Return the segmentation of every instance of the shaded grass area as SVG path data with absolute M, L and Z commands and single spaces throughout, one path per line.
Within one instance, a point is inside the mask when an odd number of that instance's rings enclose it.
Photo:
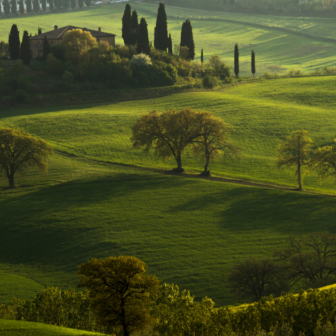
M 281 73 L 291 68 L 300 68 L 306 72 L 322 67 L 335 65 L 336 43 L 322 41 L 324 37 L 336 39 L 335 27 L 332 18 L 304 18 L 276 16 L 210 12 L 175 8 L 167 6 L 167 11 L 169 27 L 169 31 L 172 35 L 174 45 L 180 43 L 180 35 L 182 23 L 188 18 L 192 21 L 196 51 L 196 59 L 200 59 L 200 52 L 203 47 L 205 59 L 214 54 L 220 55 L 229 65 L 233 67 L 233 52 L 234 44 L 238 43 L 240 47 L 241 75 L 250 75 L 250 54 L 252 49 L 256 51 L 257 63 L 257 75 L 262 75 L 266 71 L 277 71 Z M 52 30 L 54 25 L 63 26 L 72 25 L 94 29 L 101 27 L 103 31 L 110 32 L 117 35 L 117 43 L 123 43 L 121 36 L 121 20 L 125 5 L 123 4 L 97 6 L 85 11 L 70 11 L 66 13 L 59 13 L 2 19 L 0 21 L 0 40 L 8 40 L 8 34 L 13 23 L 17 24 L 22 35 L 23 31 L 27 30 L 34 35 L 40 26 L 44 31 Z M 131 6 L 138 11 L 140 17 L 144 16 L 149 24 L 149 36 L 150 42 L 154 40 L 153 34 L 156 21 L 157 5 L 141 4 L 136 3 Z M 313 39 L 307 37 L 296 35 L 297 32 L 312 35 Z M 287 31 L 275 30 L 274 27 L 288 29 L 296 33 L 294 34 Z
M 77 330 L 38 323 L 18 321 L 0 320 L 0 335 L 7 336 L 60 336 L 85 336 L 104 335 L 102 334 L 88 332 L 81 330 Z

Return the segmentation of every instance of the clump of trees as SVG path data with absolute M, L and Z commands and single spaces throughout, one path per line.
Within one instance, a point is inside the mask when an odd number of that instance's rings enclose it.
M 204 170 L 202 174 L 206 175 L 210 175 L 208 168 L 210 161 L 216 159 L 220 154 L 228 158 L 235 158 L 239 156 L 239 149 L 231 142 L 230 137 L 232 130 L 231 126 L 225 123 L 220 119 L 214 117 L 210 112 L 202 111 L 201 113 L 188 108 L 183 110 L 175 110 L 164 112 L 160 114 L 156 111 L 150 113 L 141 117 L 132 128 L 132 136 L 131 140 L 135 149 L 144 148 L 144 151 L 148 153 L 151 148 L 154 148 L 154 152 L 156 156 L 166 159 L 173 157 L 176 161 L 177 167 L 172 170 L 178 172 L 183 172 L 182 161 L 182 152 L 188 148 L 191 148 L 194 154 L 203 158 L 205 162 Z

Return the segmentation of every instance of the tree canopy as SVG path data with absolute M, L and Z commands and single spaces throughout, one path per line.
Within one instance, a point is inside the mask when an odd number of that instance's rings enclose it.
M 12 60 L 15 60 L 19 58 L 20 52 L 20 43 L 19 32 L 16 24 L 13 24 L 9 35 L 9 52 Z
M 193 60 L 195 56 L 195 46 L 193 37 L 193 33 L 191 23 L 189 19 L 182 24 L 181 36 L 181 40 L 180 47 L 187 47 L 189 51 L 188 52 L 188 59 Z
M 145 18 L 141 18 L 141 19 L 138 30 L 137 41 L 137 52 L 138 54 L 143 53 L 149 55 L 150 51 L 150 47 L 148 33 L 148 26 L 146 21 Z
M 128 336 L 132 332 L 145 328 L 151 320 L 150 311 L 153 301 L 152 301 L 159 289 L 159 281 L 155 275 L 146 275 L 147 265 L 137 257 L 120 256 L 118 257 L 110 257 L 106 259 L 92 259 L 86 263 L 79 266 L 77 273 L 80 277 L 79 287 L 86 287 L 89 292 L 93 307 L 97 314 L 103 325 L 112 326 L 119 326 L 123 328 L 124 336 Z
M 43 140 L 38 139 L 22 131 L 9 128 L 0 129 L 0 168 L 5 174 L 8 179 L 10 188 L 14 188 L 14 175 L 18 172 L 23 172 L 30 168 L 37 168 L 43 171 L 47 171 L 47 160 L 49 155 L 53 154 L 53 149 L 48 143 Z
M 23 62 L 25 65 L 29 65 L 32 58 L 32 52 L 31 48 L 30 39 L 28 32 L 29 31 L 24 31 L 21 47 L 21 60 L 22 58 Z

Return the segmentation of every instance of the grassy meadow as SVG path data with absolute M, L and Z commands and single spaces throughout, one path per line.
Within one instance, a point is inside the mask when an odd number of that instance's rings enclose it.
M 242 75 L 250 75 L 250 53 L 253 48 L 257 56 L 257 75 L 262 75 L 265 71 L 282 73 L 292 68 L 302 69 L 305 73 L 328 66 L 335 66 L 336 42 L 324 41 L 324 38 L 336 39 L 334 19 L 284 17 L 199 11 L 171 7 L 167 7 L 169 30 L 172 35 L 174 45 L 180 43 L 180 34 L 182 22 L 189 18 L 192 22 L 196 47 L 196 59 L 200 59 L 200 52 L 203 47 L 205 58 L 215 54 L 220 55 L 229 65 L 233 65 L 233 52 L 234 44 L 238 42 L 240 49 L 240 71 Z M 34 34 L 40 26 L 45 31 L 53 30 L 54 25 L 62 26 L 71 25 L 96 29 L 100 27 L 104 31 L 113 33 L 117 35 L 117 43 L 123 43 L 121 36 L 121 20 L 124 8 L 124 4 L 97 6 L 87 10 L 73 12 L 45 14 L 23 17 L 0 19 L 0 40 L 8 40 L 8 34 L 13 23 L 17 24 L 22 36 L 23 31 L 27 30 Z M 154 29 L 156 20 L 157 5 L 133 3 L 132 8 L 137 10 L 140 17 L 144 16 L 148 23 L 150 40 L 153 40 Z M 309 37 L 299 35 L 308 33 Z
M 213 91 L 183 93 L 157 99 L 110 104 L 0 111 L 0 126 L 19 128 L 49 141 L 57 153 L 50 159 L 48 175 L 31 172 L 16 179 L 21 187 L 13 190 L 4 189 L 7 180 L 1 180 L 0 203 L 0 256 L 0 269 L 5 276 L 18 276 L 23 281 L 14 288 L 7 286 L 5 291 L 16 291 L 21 298 L 31 298 L 41 286 L 74 287 L 77 282 L 75 272 L 76 266 L 92 257 L 106 257 L 112 255 L 133 255 L 141 258 L 148 264 L 150 273 L 156 274 L 163 282 L 174 283 L 189 290 L 199 298 L 206 295 L 214 299 L 217 306 L 240 303 L 228 288 L 226 279 L 230 267 L 249 256 L 262 257 L 271 255 L 274 248 L 282 246 L 285 237 L 290 233 L 306 233 L 321 230 L 335 231 L 336 197 L 244 186 L 154 173 L 140 168 L 173 168 L 175 162 L 158 160 L 132 149 L 130 141 L 130 128 L 139 116 L 153 109 L 164 110 L 189 106 L 199 110 L 208 110 L 235 126 L 234 142 L 245 150 L 241 162 L 231 163 L 219 161 L 209 168 L 217 175 L 271 183 L 293 187 L 293 177 L 289 172 L 277 170 L 274 163 L 276 146 L 293 130 L 305 129 L 310 132 L 316 146 L 330 143 L 335 136 L 335 76 L 259 81 Z M 320 184 L 316 177 L 310 176 L 305 181 L 305 188 L 322 193 L 335 194 L 333 181 Z M 202 162 L 185 153 L 183 159 L 186 170 L 196 173 L 202 170 Z M 9 293 L 3 301 L 11 299 Z

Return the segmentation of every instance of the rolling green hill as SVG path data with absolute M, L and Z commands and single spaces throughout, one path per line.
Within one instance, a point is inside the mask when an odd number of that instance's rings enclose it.
M 229 164 L 220 161 L 210 167 L 215 174 L 290 186 L 294 186 L 291 174 L 275 169 L 274 158 L 276 145 L 294 130 L 301 128 L 310 131 L 317 145 L 329 144 L 335 136 L 335 77 L 270 80 L 235 86 L 212 92 L 194 92 L 172 95 L 164 98 L 113 104 L 22 110 L 11 110 L 0 112 L 0 127 L 7 126 L 23 129 L 50 142 L 55 148 L 56 154 L 50 161 L 49 173 L 43 176 L 34 171 L 16 180 L 22 186 L 13 190 L 4 189 L 0 190 L 0 271 L 30 279 L 43 286 L 74 287 L 77 282 L 75 274 L 76 266 L 92 257 L 106 257 L 112 255 L 133 255 L 141 258 L 148 264 L 150 273 L 154 273 L 164 282 L 173 282 L 192 291 L 198 298 L 206 295 L 214 299 L 217 305 L 239 303 L 227 287 L 226 277 L 230 268 L 238 261 L 250 256 L 261 257 L 271 255 L 274 248 L 282 245 L 285 237 L 290 233 L 306 233 L 321 230 L 335 231 L 334 222 L 336 201 L 334 197 L 244 186 L 162 174 L 141 170 L 145 168 L 172 168 L 174 163 L 153 159 L 133 150 L 129 141 L 130 127 L 140 115 L 155 108 L 161 111 L 189 106 L 199 110 L 206 109 L 235 126 L 234 141 L 244 149 L 244 158 L 239 163 Z M 333 181 L 321 184 L 312 176 L 306 179 L 306 186 L 309 190 L 335 194 Z M 184 162 L 188 171 L 196 172 L 201 170 L 201 162 L 185 153 Z M 37 289 L 32 284 L 31 291 L 18 294 L 22 298 L 30 298 Z M 6 187 L 6 180 L 1 180 L 1 186 Z
M 199 60 L 201 48 L 204 48 L 206 58 L 214 54 L 220 55 L 229 65 L 233 65 L 233 52 L 234 44 L 238 43 L 240 47 L 241 74 L 250 76 L 250 53 L 253 48 L 257 56 L 257 75 L 261 75 L 266 71 L 282 73 L 291 68 L 300 68 L 307 73 L 318 68 L 335 66 L 336 40 L 336 33 L 333 19 L 285 17 L 199 11 L 171 7 L 167 7 L 169 30 L 172 34 L 174 45 L 180 43 L 180 34 L 182 22 L 188 18 L 192 21 L 196 46 L 196 55 Z M 117 34 L 117 43 L 122 43 L 121 32 L 121 19 L 124 8 L 124 4 L 98 6 L 88 10 L 72 12 L 38 15 L 24 17 L 0 19 L 0 40 L 7 40 L 10 28 L 13 23 L 17 24 L 22 34 L 25 29 L 34 34 L 40 26 L 45 31 L 52 30 L 54 25 L 62 26 L 73 25 L 95 29 L 99 26 L 102 30 Z M 137 9 L 140 17 L 145 16 L 149 25 L 150 40 L 153 40 L 153 36 L 156 19 L 157 5 L 133 3 L 133 9 Z M 327 41 L 326 37 L 335 41 Z

